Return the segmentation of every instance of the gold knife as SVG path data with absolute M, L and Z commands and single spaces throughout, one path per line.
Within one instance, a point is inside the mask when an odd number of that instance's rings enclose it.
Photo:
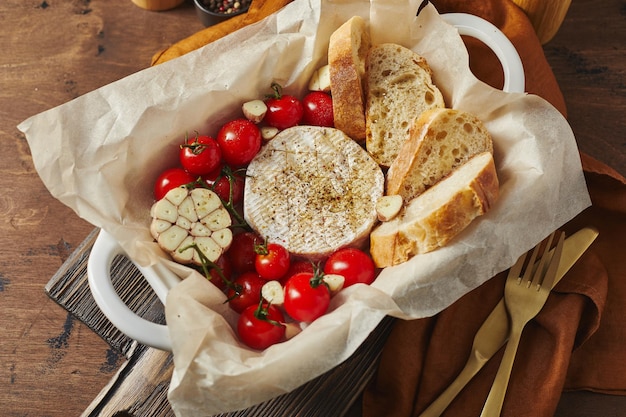
M 439 417 L 456 396 L 484 365 L 507 341 L 509 328 L 508 316 L 504 300 L 501 299 L 475 335 L 470 356 L 464 368 L 452 383 L 419 417 Z M 565 240 L 562 257 L 558 268 L 553 287 L 557 284 L 598 236 L 598 231 L 594 228 L 588 227 L 580 230 Z

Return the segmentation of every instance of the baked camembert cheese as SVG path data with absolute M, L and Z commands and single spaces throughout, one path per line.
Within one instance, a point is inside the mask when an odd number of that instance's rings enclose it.
M 376 203 L 384 192 L 384 176 L 380 167 L 362 147 L 340 130 L 332 128 L 308 126 L 296 126 L 282 131 L 264 146 L 247 168 L 244 196 L 244 216 L 249 225 L 258 233 L 269 241 L 282 244 L 291 254 L 316 259 L 326 257 L 341 247 L 358 245 L 366 242 L 370 232 L 377 221 Z

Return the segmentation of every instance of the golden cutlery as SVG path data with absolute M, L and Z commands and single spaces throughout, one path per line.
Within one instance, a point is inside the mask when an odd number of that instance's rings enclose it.
M 456 378 L 436 400 L 422 413 L 419 417 L 439 417 L 451 402 L 484 365 L 507 341 L 509 328 L 508 317 L 503 298 L 492 311 L 476 334 L 468 361 L 463 369 Z M 598 235 L 598 230 L 588 227 L 580 230 L 565 240 L 562 256 L 553 286 L 564 276 L 594 241 Z
M 482 411 L 481 417 L 499 417 L 501 411 L 517 350 L 525 325 L 541 311 L 551 291 L 553 282 L 556 276 L 564 242 L 564 235 L 559 232 L 558 243 L 551 257 L 550 248 L 557 232 L 555 231 L 542 243 L 536 246 L 528 259 L 528 254 L 523 255 L 510 270 L 505 287 L 505 303 L 510 319 L 509 339 L 501 362 L 493 384 Z M 519 276 L 525 265 L 526 267 L 523 276 Z M 536 257 L 541 258 L 535 268 Z

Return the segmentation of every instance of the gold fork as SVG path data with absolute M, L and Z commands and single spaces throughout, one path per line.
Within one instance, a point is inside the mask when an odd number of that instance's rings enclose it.
M 555 231 L 529 253 L 522 255 L 510 270 L 505 287 L 505 303 L 510 319 L 510 328 L 509 339 L 499 368 L 492 387 L 481 413 L 481 417 L 499 417 L 501 411 L 509 380 L 514 360 L 523 329 L 528 322 L 537 315 L 544 305 L 550 292 L 557 270 L 563 247 L 564 235 L 560 234 L 555 250 L 550 258 L 550 248 L 557 232 Z M 519 277 L 525 265 L 526 267 L 523 277 Z M 538 256 L 540 258 L 539 262 L 535 263 Z M 536 268 L 532 268 L 536 264 Z

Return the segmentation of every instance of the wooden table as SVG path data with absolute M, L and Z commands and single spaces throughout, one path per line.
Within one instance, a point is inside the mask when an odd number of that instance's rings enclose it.
M 94 228 L 49 195 L 34 169 L 26 141 L 15 126 L 24 119 L 149 66 L 153 53 L 201 29 L 192 5 L 188 3 L 168 12 L 148 12 L 137 7 L 130 1 L 51 0 L 43 1 L 5 0 L 0 2 L 1 46 L 0 133 L 1 183 L 0 210 L 0 245 L 5 253 L 0 260 L 0 411 L 3 416 L 79 416 L 124 363 L 125 358 L 46 295 L 44 286 L 85 238 Z M 626 128 L 624 118 L 626 107 L 624 84 L 626 66 L 623 3 L 619 0 L 574 0 L 560 32 L 544 49 L 562 87 L 569 110 L 569 119 L 581 149 L 626 175 Z M 626 400 L 622 397 L 612 397 L 583 393 L 565 394 L 558 413 L 564 416 L 626 416 Z

